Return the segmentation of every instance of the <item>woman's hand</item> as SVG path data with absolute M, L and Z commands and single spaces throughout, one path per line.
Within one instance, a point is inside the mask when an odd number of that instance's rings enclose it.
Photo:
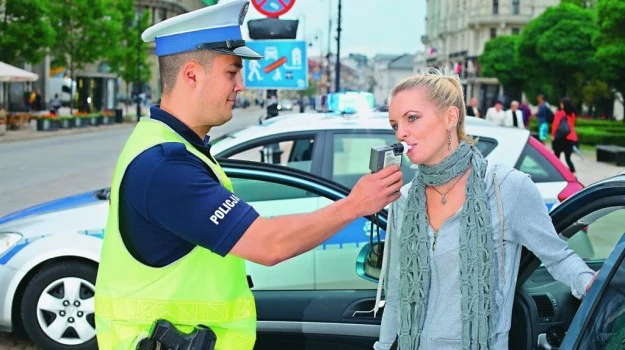
M 588 293 L 599 272 L 600 271 L 596 271 L 593 277 L 589 283 L 586 287 L 586 293 Z

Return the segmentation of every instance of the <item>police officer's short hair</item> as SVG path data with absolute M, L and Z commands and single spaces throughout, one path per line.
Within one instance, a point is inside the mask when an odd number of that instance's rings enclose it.
M 159 57 L 159 69 L 161 80 L 161 90 L 163 95 L 169 94 L 175 85 L 178 74 L 183 65 L 189 61 L 194 60 L 200 63 L 205 70 L 210 70 L 214 59 L 218 54 L 212 51 L 206 50 L 200 50 Z

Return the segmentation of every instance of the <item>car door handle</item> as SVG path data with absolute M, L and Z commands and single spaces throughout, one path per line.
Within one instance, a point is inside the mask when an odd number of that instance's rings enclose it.
M 365 305 L 367 305 L 367 309 L 365 310 L 357 310 L 353 312 L 352 316 L 353 318 L 366 317 L 372 317 L 370 316 L 363 316 L 367 314 L 372 314 L 374 311 L 372 307 L 372 309 L 368 309 L 369 305 L 368 306 L 369 303 L 364 302 L 359 304 L 359 307 L 361 304 L 364 308 Z M 385 300 L 380 300 L 379 306 L 379 310 L 383 309 L 385 304 Z

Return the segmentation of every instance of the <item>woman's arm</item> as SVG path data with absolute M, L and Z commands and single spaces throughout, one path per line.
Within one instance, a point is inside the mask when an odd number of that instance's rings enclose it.
M 543 199 L 536 186 L 526 174 L 514 171 L 511 175 L 510 184 L 517 191 L 508 191 L 509 195 L 513 192 L 519 194 L 516 201 L 509 197 L 508 202 L 504 201 L 504 205 L 512 206 L 512 210 L 506 212 L 506 216 L 511 218 L 512 240 L 528 248 L 540 259 L 552 276 L 557 280 L 566 284 L 571 287 L 574 296 L 581 298 L 587 293 L 586 288 L 593 279 L 594 273 L 579 256 L 568 247 L 568 243 L 559 237 L 554 228 L 551 218 L 548 213 Z

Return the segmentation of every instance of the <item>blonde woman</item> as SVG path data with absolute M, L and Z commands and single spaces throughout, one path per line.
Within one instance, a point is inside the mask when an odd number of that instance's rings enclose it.
M 594 273 L 556 234 L 541 196 L 528 175 L 506 166 L 488 164 L 474 145 L 475 141 L 464 133 L 465 108 L 463 92 L 457 76 L 434 70 L 401 81 L 392 89 L 389 99 L 389 121 L 398 139 L 409 144 L 408 158 L 419 167 L 413 181 L 402 187 L 400 199 L 392 204 L 389 216 L 389 245 L 386 260 L 388 268 L 384 311 L 379 341 L 374 344 L 374 349 L 389 349 L 397 338 L 400 350 L 424 349 L 507 349 L 515 285 L 522 246 L 526 246 L 539 257 L 554 277 L 570 286 L 574 295 L 579 298 L 584 296 L 594 277 Z

